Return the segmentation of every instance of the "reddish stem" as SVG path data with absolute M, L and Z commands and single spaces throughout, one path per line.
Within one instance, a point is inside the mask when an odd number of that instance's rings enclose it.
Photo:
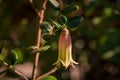
M 55 72 L 57 72 L 55 71 L 59 69 L 56 67 L 54 68 L 48 72 L 42 75 L 35 80 L 39 80 L 45 77 L 46 76 L 47 76 Z
M 40 54 L 41 53 L 37 52 L 35 58 L 34 67 L 33 68 L 32 79 L 35 80 L 36 80 L 37 73 L 37 69 L 39 60 L 39 56 Z M 39 17 L 39 24 L 41 24 L 42 23 L 44 18 L 44 14 L 46 7 L 47 0 L 44 0 L 42 7 L 43 7 L 43 10 L 39 11 L 36 9 L 35 10 L 37 13 Z M 39 49 L 40 48 L 40 44 L 41 34 L 41 30 L 38 25 L 37 30 L 38 30 L 37 35 L 37 40 L 36 45 Z M 30 0 L 30 1 L 32 5 L 32 0 Z

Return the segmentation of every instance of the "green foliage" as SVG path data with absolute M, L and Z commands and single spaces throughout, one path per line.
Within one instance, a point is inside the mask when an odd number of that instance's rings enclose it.
M 67 22 L 67 17 L 63 15 L 60 17 L 60 20 L 62 24 L 66 24 Z
M 24 59 L 24 56 L 22 51 L 20 50 L 22 49 L 16 48 L 13 50 L 12 49 L 9 55 L 9 57 L 8 55 L 5 61 L 10 65 L 14 65 L 20 63 L 22 63 Z
M 51 24 L 47 22 L 42 22 L 44 23 L 40 24 L 40 28 L 41 28 L 43 33 L 49 33 L 51 31 L 52 27 L 52 25 Z
M 48 76 L 47 76 L 41 79 L 42 80 L 57 80 L 57 78 L 51 75 L 50 75 Z
M 75 1 L 73 0 L 66 0 L 67 2 L 67 4 L 70 4 Z
M 47 41 L 53 40 L 56 36 L 55 34 L 44 34 L 42 35 L 44 40 Z
M 51 19 L 49 19 L 54 26 L 59 29 L 61 28 L 61 25 L 57 22 Z
M 59 9 L 59 2 L 58 4 L 57 0 L 49 0 L 49 1 L 55 9 Z
M 120 42 L 120 38 L 118 34 L 119 34 L 119 29 L 118 31 L 112 28 L 111 29 L 107 29 L 104 35 L 100 35 L 102 36 L 99 38 L 97 49 L 100 54 L 102 57 L 103 58 L 113 62 L 117 64 L 120 64 L 120 62 L 117 57 L 120 55 L 120 47 L 119 49 L 120 45 L 118 44 L 120 44 L 119 40 Z
M 18 57 L 18 53 L 14 50 L 11 51 L 12 57 L 11 55 L 12 59 L 11 57 L 12 61 L 11 59 L 11 65 L 15 65 L 17 63 Z
M 6 57 L 3 53 L 4 43 L 1 43 L 0 46 L 0 60 L 5 60 L 5 56 Z
M 120 13 L 119 2 L 115 0 L 82 0 L 84 1 L 78 0 L 63 0 L 63 5 L 61 9 L 61 7 L 58 1 L 59 0 L 48 0 L 45 13 L 44 20 L 42 24 L 38 25 L 39 21 L 38 16 L 33 8 L 28 3 L 28 1 L 22 0 L 15 1 L 15 0 L 9 1 L 11 0 L 1 0 L 0 3 L 0 61 L 5 62 L 6 62 L 10 65 L 16 65 L 22 63 L 22 62 L 33 61 L 33 55 L 35 54 L 28 54 L 30 53 L 41 52 L 46 54 L 40 54 L 40 68 L 44 67 L 46 71 L 52 68 L 53 68 L 53 63 L 57 57 L 59 35 L 62 29 L 66 28 L 67 26 L 70 30 L 73 46 L 73 55 L 76 60 L 81 63 L 80 66 L 86 66 L 83 68 L 87 71 L 89 66 L 89 73 L 87 73 L 87 78 L 85 74 L 80 74 L 84 75 L 85 79 L 98 80 L 103 80 L 103 74 L 107 74 L 107 73 L 112 77 L 107 76 L 107 78 L 105 77 L 104 79 L 108 80 L 112 78 L 116 78 L 112 80 L 114 80 L 119 77 L 117 72 L 114 74 L 110 72 L 113 72 L 117 70 L 117 69 L 113 67 L 113 65 L 118 67 L 119 69 L 120 63 L 120 36 L 119 38 L 120 30 Z M 53 76 L 47 76 L 41 80 L 64 80 L 63 74 L 63 70 L 59 69 L 57 74 L 55 74 L 56 78 Z M 42 31 L 40 46 L 42 47 L 38 48 L 36 46 L 32 46 L 30 45 L 34 45 L 34 42 L 36 42 L 36 27 L 38 27 L 39 26 Z M 39 10 L 45 10 L 43 9 L 45 8 L 41 7 L 43 0 L 33 0 L 33 6 Z M 110 65 L 109 67 L 108 65 L 108 70 L 104 68 L 106 64 L 110 64 L 108 63 L 112 64 L 112 70 Z M 3 43 L 2 44 L 3 40 L 7 40 L 11 43 Z M 33 51 L 27 52 L 26 47 L 30 46 L 31 47 L 27 48 Z M 101 70 L 101 73 L 97 72 L 97 70 Z M 70 80 L 69 78 L 65 78 L 65 80 Z M 41 69 L 43 73 L 46 72 L 42 69 Z M 96 71 L 95 73 L 94 75 L 94 71 Z
M 4 48 L 6 47 L 2 48 L 2 51 L 0 55 L 0 59 L 1 61 L 5 61 L 6 60 L 8 53 L 7 55 L 8 52 L 6 48 Z
M 32 53 L 41 52 L 47 51 L 50 47 L 51 46 L 48 45 L 44 46 L 38 49 L 34 49 L 32 52 Z
M 24 54 L 22 50 L 18 48 L 15 48 L 14 50 L 16 53 L 17 58 L 18 56 L 17 61 L 18 63 L 22 63 L 24 60 Z
M 67 25 L 72 28 L 73 28 L 79 25 L 83 19 L 83 17 L 81 16 L 76 16 L 68 19 L 68 24 Z
M 77 5 L 72 5 L 70 6 L 69 6 L 65 8 L 61 11 L 63 15 L 64 14 L 69 14 L 74 11 L 79 10 L 79 6 Z

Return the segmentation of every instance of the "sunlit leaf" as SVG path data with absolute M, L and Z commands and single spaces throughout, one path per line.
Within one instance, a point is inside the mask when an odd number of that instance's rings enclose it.
M 32 53 L 41 52 L 46 51 L 51 47 L 48 45 L 41 47 L 38 49 L 33 50 Z
M 49 0 L 50 4 L 51 3 L 54 8 L 59 9 L 59 2 L 58 4 L 57 0 Z
M 26 49 L 37 49 L 39 47 L 35 46 L 30 46 Z
M 49 19 L 53 24 L 53 26 L 54 24 L 56 28 L 61 28 L 61 25 L 57 22 L 51 19 Z
M 14 65 L 14 64 L 23 62 L 23 58 L 24 60 L 23 56 L 24 58 L 23 53 L 21 50 L 22 49 L 16 48 L 13 50 L 12 50 L 8 57 L 6 61 L 9 65 Z
M 8 51 L 7 49 L 3 47 L 2 50 L 1 54 L 0 55 L 0 59 L 1 61 L 5 61 L 7 57 Z
M 61 27 L 61 29 L 63 29 L 67 27 L 66 24 L 63 24 Z
M 45 51 L 49 49 L 51 47 L 48 45 L 42 47 L 41 46 L 40 51 Z
M 112 8 L 107 8 L 109 7 L 105 8 L 104 7 L 103 14 L 106 18 L 107 17 L 111 16 L 113 11 Z
M 42 80 L 57 80 L 57 78 L 51 75 L 50 75 L 48 76 L 47 76 L 41 79 Z
M 11 60 L 11 65 L 13 65 L 17 63 L 18 57 L 18 53 L 14 50 L 11 51 L 12 56 L 10 57 L 12 57 Z

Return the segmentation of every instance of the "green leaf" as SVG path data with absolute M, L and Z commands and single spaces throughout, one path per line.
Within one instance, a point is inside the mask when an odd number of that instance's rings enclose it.
M 18 48 L 14 48 L 16 49 L 12 50 L 10 55 L 8 55 L 8 57 L 6 61 L 8 64 L 12 65 L 23 62 L 24 56 L 22 50 Z
M 45 21 L 41 24 L 40 23 L 40 28 L 43 30 L 41 31 L 46 33 L 47 31 L 47 33 L 51 31 L 52 27 L 52 25 Z
M 63 29 L 67 27 L 66 24 L 63 24 L 61 27 L 61 29 Z
M 39 48 L 36 46 L 30 46 L 26 49 L 34 49 L 32 50 Z
M 18 59 L 18 55 L 16 51 L 14 50 L 11 51 L 12 55 L 11 58 L 12 56 L 11 61 L 11 65 L 15 65 L 16 64 Z
M 73 28 L 80 24 L 83 19 L 83 17 L 81 16 L 76 16 L 74 17 L 73 17 L 68 20 L 68 24 L 67 25 L 72 28 Z
M 1 52 L 0 55 L 0 59 L 1 61 L 5 61 L 7 58 L 8 53 L 8 49 L 7 49 L 4 47 L 3 47 Z
M 67 0 L 67 4 L 71 4 L 74 0 Z
M 51 19 L 49 19 L 53 24 L 54 26 L 55 24 L 55 27 L 60 29 L 61 27 L 61 25 L 57 22 Z
M 41 47 L 38 49 L 32 51 L 32 53 L 42 52 L 45 51 L 46 51 L 51 47 L 48 45 Z
M 67 17 L 63 15 L 60 17 L 60 20 L 62 24 L 66 24 L 67 22 Z
M 54 8 L 59 9 L 59 2 L 58 4 L 57 0 L 49 0 L 50 4 L 51 3 Z
M 50 75 L 48 76 L 47 76 L 41 79 L 42 80 L 57 80 L 57 78 L 51 75 Z
M 46 51 L 51 47 L 48 45 L 45 46 L 40 48 L 40 51 Z
M 79 9 L 79 6 L 77 5 L 73 5 L 75 6 L 70 6 L 63 9 L 62 12 L 64 14 L 68 14 Z
M 55 36 L 55 34 L 44 34 L 42 35 L 44 40 L 47 41 L 48 41 L 54 38 Z

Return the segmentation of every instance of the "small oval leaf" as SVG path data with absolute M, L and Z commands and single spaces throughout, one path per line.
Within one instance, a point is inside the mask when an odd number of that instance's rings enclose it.
M 62 12 L 64 14 L 68 14 L 79 9 L 79 6 L 77 5 L 73 5 L 75 6 L 70 6 L 63 9 Z
M 41 47 L 38 49 L 33 50 L 32 53 L 42 52 L 46 51 L 51 47 L 48 45 Z
M 60 20 L 62 24 L 66 24 L 67 22 L 67 17 L 63 15 L 60 17 Z
M 57 22 L 51 19 L 49 19 L 53 24 L 54 26 L 55 24 L 55 27 L 60 29 L 61 27 L 61 25 Z
M 43 37 L 44 40 L 47 41 L 52 40 L 50 39 L 54 38 L 55 34 L 44 34 Z
M 47 33 L 51 31 L 52 27 L 52 25 L 45 21 L 41 24 L 40 23 L 40 28 L 43 30 L 41 31 L 46 33 L 47 31 Z
M 51 3 L 54 8 L 59 9 L 59 2 L 58 4 L 57 0 L 49 0 L 50 4 Z
M 25 58 L 24 57 L 23 51 L 19 48 L 15 48 L 14 51 L 13 49 L 11 53 L 9 57 L 8 55 L 8 60 L 9 60 L 13 61 L 13 64 L 15 59 L 17 61 L 14 63 L 22 63 Z M 9 62 L 10 61 L 8 61 L 8 62 Z
M 51 46 L 47 45 L 43 47 L 42 46 L 40 50 L 43 51 L 45 51 L 49 49 L 50 47 Z
M 11 65 L 15 65 L 17 63 L 18 57 L 17 52 L 14 50 L 10 51 L 12 52 L 12 54 L 11 58 L 12 56 L 11 61 Z
M 76 16 L 74 17 L 73 17 L 68 20 L 68 24 L 67 25 L 72 28 L 73 28 L 80 24 L 83 19 L 83 17 L 81 16 Z

